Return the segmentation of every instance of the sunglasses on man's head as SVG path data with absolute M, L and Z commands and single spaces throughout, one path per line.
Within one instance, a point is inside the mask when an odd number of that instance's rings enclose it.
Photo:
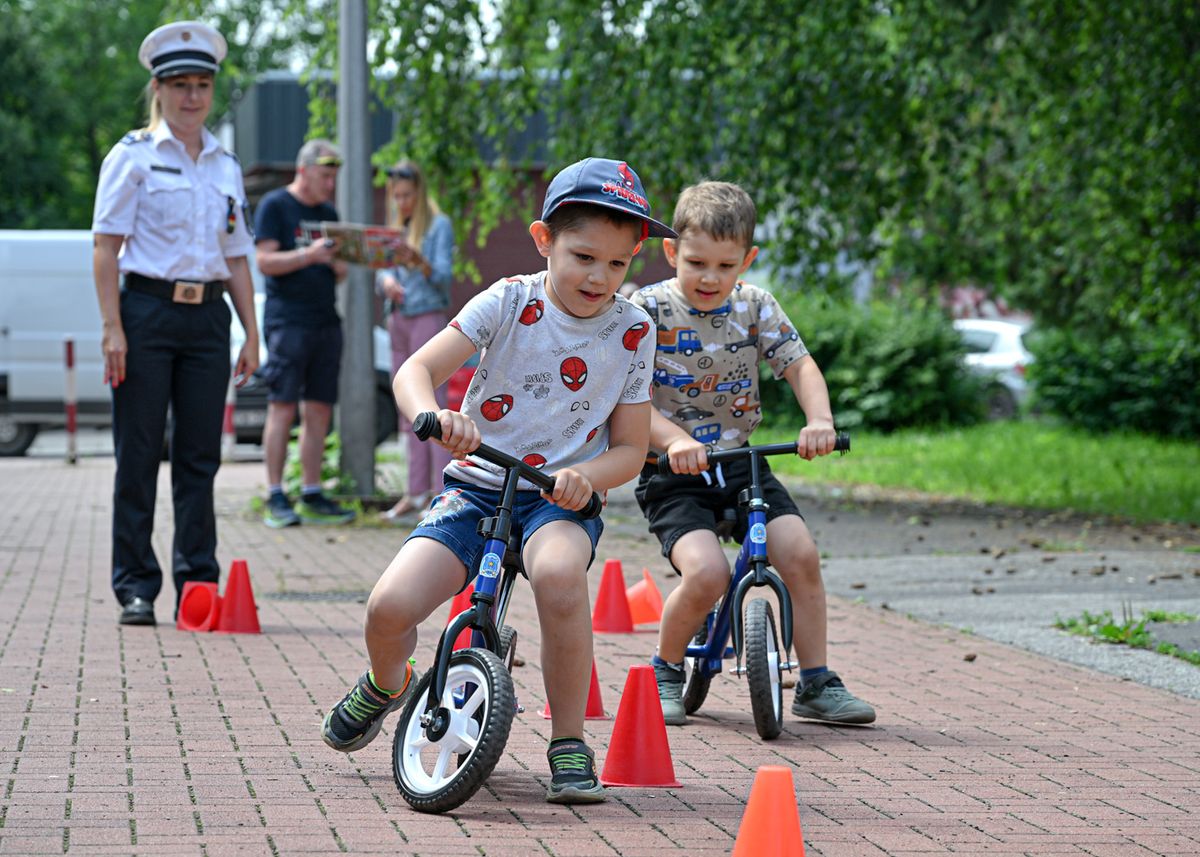
M 321 166 L 326 166 L 339 167 L 344 163 L 340 157 L 332 155 L 324 155 L 316 158 L 315 164 Z

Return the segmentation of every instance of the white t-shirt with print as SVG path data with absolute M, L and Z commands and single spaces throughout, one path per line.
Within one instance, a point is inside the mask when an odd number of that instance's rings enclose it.
M 593 459 L 608 448 L 608 419 L 617 405 L 648 402 L 654 355 L 653 327 L 647 314 L 618 295 L 608 310 L 592 318 L 577 318 L 557 308 L 546 295 L 546 272 L 505 278 L 471 299 L 451 322 L 481 353 L 480 361 L 462 404 L 462 412 L 477 423 L 484 443 L 550 473 Z M 451 461 L 444 474 L 484 487 L 500 489 L 503 474 L 492 465 L 470 457 L 467 462 Z M 521 489 L 534 488 L 522 481 Z

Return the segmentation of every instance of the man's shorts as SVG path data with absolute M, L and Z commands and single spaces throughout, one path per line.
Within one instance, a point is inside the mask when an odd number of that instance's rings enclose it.
M 343 333 L 340 325 L 329 325 L 317 328 L 283 325 L 267 327 L 265 334 L 269 360 L 259 373 L 268 385 L 268 400 L 272 402 L 292 403 L 303 400 L 332 404 L 337 403 L 340 360 L 343 346 Z
M 500 491 L 482 488 L 457 479 L 447 479 L 445 490 L 433 500 L 429 510 L 408 538 L 425 537 L 447 546 L 467 566 L 467 585 L 476 577 L 483 556 L 484 540 L 477 530 L 478 522 L 483 518 L 495 515 L 500 496 Z M 603 530 L 601 518 L 582 519 L 577 512 L 566 510 L 543 499 L 538 491 L 521 490 L 516 493 L 513 512 L 514 531 L 520 530 L 522 552 L 530 537 L 542 526 L 558 520 L 567 520 L 578 524 L 587 534 L 591 542 L 592 550 L 588 565 L 594 560 L 596 547 Z
M 648 521 L 650 530 L 661 542 L 663 555 L 669 559 L 674 545 L 683 535 L 696 530 L 704 529 L 716 532 L 727 508 L 736 509 L 732 535 L 739 545 L 744 539 L 748 523 L 747 511 L 738 505 L 738 494 L 750 484 L 750 461 L 745 457 L 722 463 L 708 471 L 711 481 L 706 481 L 704 475 L 673 474 L 660 476 L 655 465 L 644 466 L 634 495 Z M 768 522 L 784 515 L 800 515 L 798 508 L 785 488 L 771 472 L 765 458 L 760 458 L 760 475 L 764 499 L 769 507 L 766 514 Z

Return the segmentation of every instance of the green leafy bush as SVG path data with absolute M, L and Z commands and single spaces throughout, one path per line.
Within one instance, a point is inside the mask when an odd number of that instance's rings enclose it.
M 974 424 L 983 417 L 982 384 L 962 366 L 963 344 L 944 313 L 931 304 L 902 298 L 859 305 L 820 294 L 779 294 L 781 303 L 826 377 L 837 427 L 846 429 L 867 428 L 886 431 L 907 427 Z M 762 400 L 765 421 L 772 425 L 794 424 L 801 416 L 789 385 L 771 380 L 770 370 L 763 366 Z
M 1042 330 L 1030 345 L 1037 359 L 1029 368 L 1039 408 L 1081 428 L 1101 432 L 1128 429 L 1167 437 L 1194 438 L 1200 435 L 1200 343 L 1182 329 L 1140 327 L 1101 340 L 1066 329 Z

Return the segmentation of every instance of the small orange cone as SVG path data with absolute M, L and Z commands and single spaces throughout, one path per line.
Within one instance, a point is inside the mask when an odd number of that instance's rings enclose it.
M 261 633 L 255 602 L 249 576 L 246 560 L 233 560 L 221 604 L 221 610 L 214 631 L 225 633 Z
M 643 579 L 626 589 L 626 594 L 633 624 L 655 623 L 661 620 L 663 603 L 663 599 L 647 568 L 643 567 Z
M 447 625 L 458 615 L 471 607 L 470 599 L 473 592 L 473 584 L 468 584 L 466 588 L 453 597 L 447 621 Z M 454 644 L 452 651 L 470 648 L 472 631 L 468 628 L 460 632 Z
M 631 633 L 634 629 L 628 601 L 626 597 L 624 581 L 620 561 L 616 559 L 608 559 L 605 563 L 603 574 L 592 619 L 593 623 L 593 631 L 604 633 Z
M 218 584 L 213 582 L 186 581 L 181 595 L 177 618 L 177 629 L 183 631 L 211 631 L 217 623 L 221 608 L 221 599 L 218 593 Z
M 625 687 L 620 701 L 606 758 L 600 780 L 604 786 L 662 787 L 681 787 L 675 775 L 653 668 L 649 665 L 637 665 L 630 668 Z
M 601 692 L 596 667 L 593 659 L 590 688 L 585 713 L 585 720 L 609 720 L 613 718 L 605 712 L 601 697 Z M 545 719 L 552 719 L 551 710 L 548 701 L 541 716 Z
M 739 830 L 732 857 L 804 857 L 805 852 L 791 768 L 784 766 L 768 766 L 758 768 Z

